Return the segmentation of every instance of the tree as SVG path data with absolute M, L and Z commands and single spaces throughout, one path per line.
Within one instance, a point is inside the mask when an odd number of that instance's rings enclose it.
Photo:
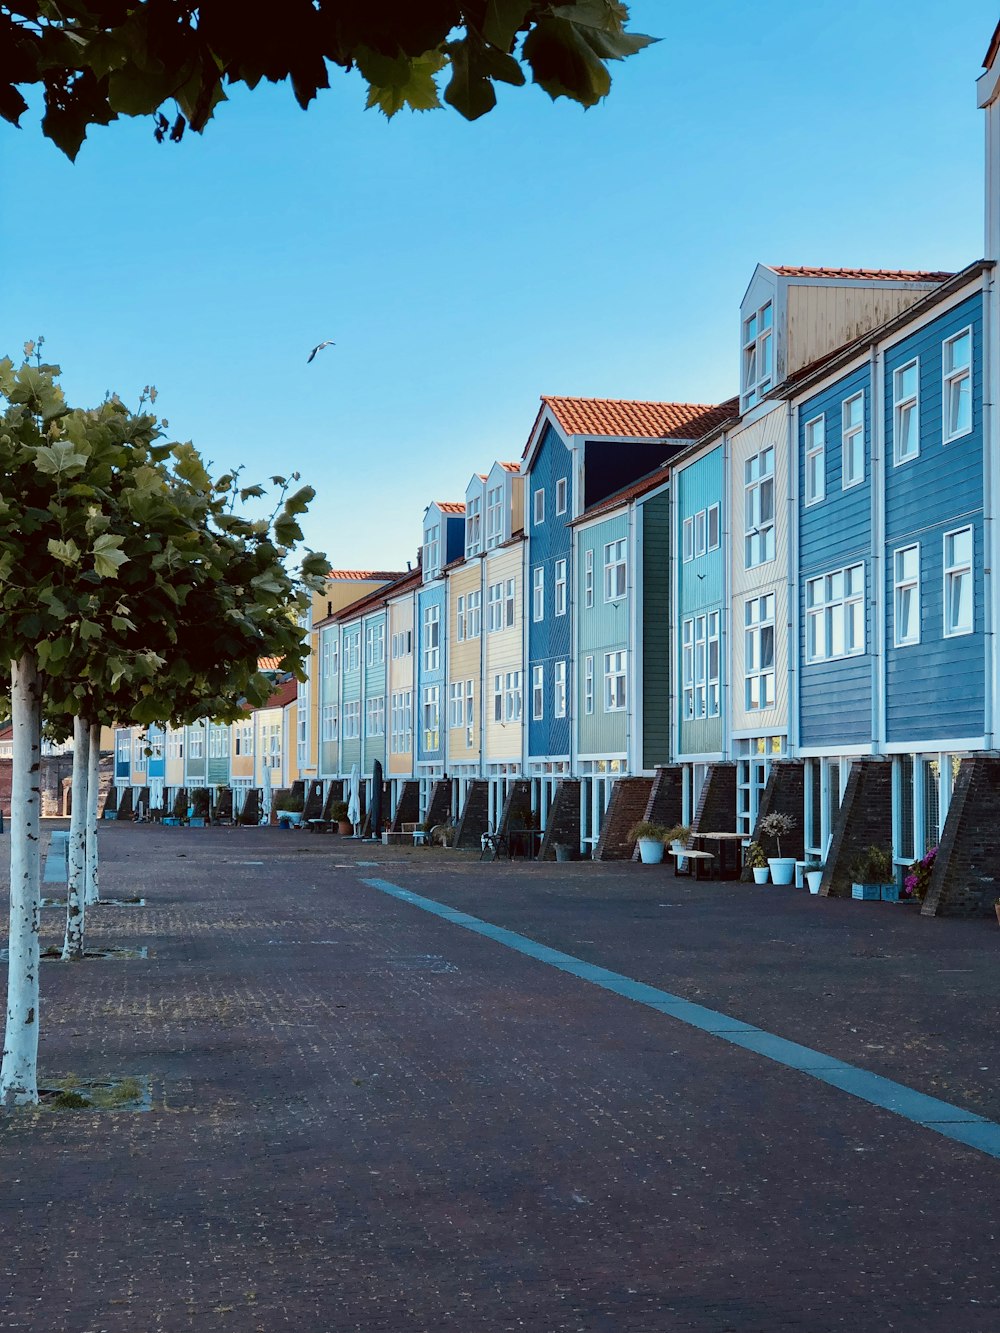
M 157 139 L 179 141 L 187 126 L 201 133 L 229 86 L 289 81 L 302 109 L 329 83 L 329 66 L 358 71 L 368 85 L 368 104 L 391 116 L 406 106 L 419 111 L 441 107 L 438 77 L 446 78 L 443 100 L 471 120 L 496 106 L 495 83 L 524 85 L 526 72 L 552 97 L 566 96 L 589 108 L 610 90 L 608 63 L 636 53 L 654 39 L 627 31 L 628 8 L 613 0 L 416 0 L 395 6 L 366 0 L 285 0 L 262 19 L 260 8 L 219 0 L 4 0 L 0 4 L 0 115 L 17 125 L 28 106 L 20 88 L 40 87 L 44 95 L 43 132 L 74 159 L 91 125 L 107 124 L 121 116 L 152 116 Z

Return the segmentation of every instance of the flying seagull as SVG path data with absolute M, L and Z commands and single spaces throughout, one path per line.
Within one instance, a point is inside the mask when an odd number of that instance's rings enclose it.
M 327 347 L 335 344 L 333 340 L 327 340 L 322 342 L 313 348 L 307 360 L 307 364 L 311 363 L 319 351 Z

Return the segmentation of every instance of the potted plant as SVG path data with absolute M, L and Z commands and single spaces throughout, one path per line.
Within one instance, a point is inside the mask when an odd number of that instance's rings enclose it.
M 894 885 L 894 872 L 891 852 L 876 845 L 871 845 L 867 850 L 854 859 L 850 868 L 852 883 L 852 898 L 860 900 L 881 900 L 884 886 Z
M 768 883 L 769 873 L 767 859 L 760 844 L 756 842 L 750 842 L 745 850 L 744 859 L 744 865 L 752 871 L 754 883 L 763 884 Z
M 646 864 L 659 864 L 663 861 L 665 841 L 669 831 L 665 826 L 644 820 L 637 823 L 629 830 L 628 837 L 630 841 L 638 843 L 641 863 Z
M 938 849 L 934 846 L 920 859 L 909 866 L 903 880 L 902 890 L 895 883 L 882 888 L 895 890 L 895 896 L 890 896 L 884 891 L 882 896 L 885 901 L 922 902 L 929 886 L 932 872 Z
M 204 827 L 209 816 L 209 793 L 207 788 L 197 788 L 191 795 L 191 802 L 188 813 L 188 822 L 191 827 Z
M 669 843 L 672 851 L 678 853 L 684 852 L 691 837 L 691 827 L 681 824 L 677 824 L 667 829 L 664 841 Z M 679 870 L 685 869 L 687 863 L 684 857 L 678 857 L 677 866 Z
M 339 833 L 346 836 L 353 834 L 353 828 L 348 818 L 348 806 L 345 801 L 336 802 L 331 805 L 331 819 L 337 823 Z
M 777 847 L 777 856 L 768 859 L 772 882 L 776 885 L 789 885 L 793 882 L 795 869 L 795 857 L 783 857 L 781 849 L 781 838 L 790 835 L 798 825 L 793 815 L 775 811 L 761 819 L 758 826 L 758 831 L 768 837 L 773 838 Z
M 825 866 L 822 863 L 814 861 L 806 862 L 805 877 L 810 894 L 819 895 Z
M 279 826 L 289 828 L 297 826 L 301 823 L 304 806 L 303 796 L 293 788 L 278 795 L 274 803 L 274 807 L 277 813 Z

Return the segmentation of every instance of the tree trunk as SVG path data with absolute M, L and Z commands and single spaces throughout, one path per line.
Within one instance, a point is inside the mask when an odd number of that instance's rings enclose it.
M 10 833 L 11 849 L 9 959 L 6 1025 L 0 1079 L 0 1105 L 6 1107 L 38 1103 L 37 1062 L 38 1045 L 40 886 L 39 833 L 40 790 L 41 684 L 34 652 L 12 663 L 12 698 L 13 754 Z
M 89 731 L 89 765 L 87 801 L 86 856 L 86 880 L 85 903 L 89 905 L 100 902 L 98 834 L 100 782 L 100 753 L 101 723 L 91 721 Z
M 68 853 L 67 897 L 67 916 L 62 961 L 78 961 L 84 958 L 86 851 L 89 758 L 89 725 L 83 717 L 77 715 L 74 719 L 73 738 L 72 803 Z

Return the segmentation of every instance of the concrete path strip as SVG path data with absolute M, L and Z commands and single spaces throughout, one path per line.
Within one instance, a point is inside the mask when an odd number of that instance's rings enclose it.
M 379 878 L 363 878 L 363 884 L 534 959 L 673 1018 L 695 1028 L 806 1075 L 992 1157 L 1000 1159 L 1000 1125 L 967 1110 L 753 1026 L 738 1019 L 560 951 Z

